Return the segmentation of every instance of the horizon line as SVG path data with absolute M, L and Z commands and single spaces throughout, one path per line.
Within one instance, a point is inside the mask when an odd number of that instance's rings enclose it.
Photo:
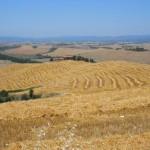
M 145 36 L 150 36 L 150 34 L 130 34 L 126 35 L 66 35 L 62 36 L 64 35 L 58 36 L 21 36 L 13 35 L 15 36 L 11 35 L 6 35 L 8 36 L 4 35 L 0 36 L 0 38 L 36 38 L 34 39 L 39 38 L 63 38 L 78 37 L 94 37 L 98 38 L 103 37 L 101 38 L 106 37 L 131 37 L 138 36 L 136 37 Z

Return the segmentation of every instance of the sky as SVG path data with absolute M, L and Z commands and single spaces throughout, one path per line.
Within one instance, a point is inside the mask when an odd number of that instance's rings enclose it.
M 109 36 L 132 35 L 150 35 L 150 0 L 0 0 L 0 36 L 8 36 L 31 37 L 43 37 L 66 36 Z

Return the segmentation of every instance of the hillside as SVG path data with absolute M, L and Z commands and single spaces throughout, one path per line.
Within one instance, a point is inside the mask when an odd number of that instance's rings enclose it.
M 32 45 L 23 45 L 21 46 L 16 48 L 10 49 L 5 50 L 4 53 L 4 54 L 8 55 L 17 56 L 32 56 L 38 54 L 42 54 L 48 52 L 48 49 L 49 47 L 45 45 L 40 45 L 36 47 L 38 48 L 34 48 L 34 46 Z
M 114 150 L 118 149 L 121 150 L 125 149 L 146 150 L 150 148 L 150 94 L 150 65 L 141 64 L 122 61 L 111 61 L 91 64 L 84 62 L 63 61 L 61 62 L 57 62 L 37 64 L 15 64 L 9 65 L 0 69 L 0 89 L 11 90 L 27 89 L 33 87 L 35 92 L 45 95 L 52 93 L 59 93 L 59 95 L 52 97 L 43 98 L 36 100 L 15 102 L 0 104 L 0 149 L 9 150 L 20 150 L 25 149 L 32 150 L 36 149 L 45 150 L 47 149 L 52 150 L 100 150 Z
M 104 61 L 118 61 L 122 60 L 126 61 L 135 62 L 139 63 L 150 64 L 150 50 L 141 52 L 131 51 L 125 50 L 121 48 L 120 50 L 111 49 L 107 50 L 109 49 L 105 49 L 99 48 L 101 49 L 91 51 L 89 52 L 81 53 L 81 56 L 90 57 L 94 58 L 95 60 L 99 62 Z M 148 47 L 147 45 L 147 47 L 145 46 L 147 49 Z
M 125 45 L 126 47 L 129 46 L 135 47 L 137 46 L 145 48 L 148 51 L 144 51 L 138 52 L 140 51 L 126 50 L 126 49 L 122 47 L 123 46 L 118 44 L 115 44 L 111 45 L 101 46 L 95 49 L 73 48 L 59 48 L 53 52 L 47 53 L 45 53 L 45 55 L 54 56 L 58 56 L 75 55 L 79 55 L 85 57 L 92 58 L 98 62 L 107 61 L 122 61 L 122 60 L 126 61 L 135 62 L 139 63 L 150 64 L 150 44 L 145 44 L 141 45 L 135 44 Z

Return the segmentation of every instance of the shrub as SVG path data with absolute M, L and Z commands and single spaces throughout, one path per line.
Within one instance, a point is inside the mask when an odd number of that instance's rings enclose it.
M 49 49 L 49 51 L 50 53 L 55 51 L 56 49 L 57 51 L 57 47 L 53 47 Z
M 50 61 L 54 61 L 54 60 L 51 56 Z
M 89 59 L 87 58 L 83 59 L 86 61 L 84 62 L 89 62 Z
M 7 91 L 3 90 L 1 91 L 0 92 L 0 103 L 11 101 L 11 100 Z

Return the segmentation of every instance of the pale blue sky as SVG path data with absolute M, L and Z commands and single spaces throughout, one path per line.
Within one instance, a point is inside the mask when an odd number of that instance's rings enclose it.
M 150 0 L 0 0 L 0 36 L 10 36 L 33 37 L 42 37 L 65 36 L 75 36 L 79 35 L 86 36 L 101 36 L 112 35 L 116 36 L 121 35 L 137 35 L 150 34 Z

